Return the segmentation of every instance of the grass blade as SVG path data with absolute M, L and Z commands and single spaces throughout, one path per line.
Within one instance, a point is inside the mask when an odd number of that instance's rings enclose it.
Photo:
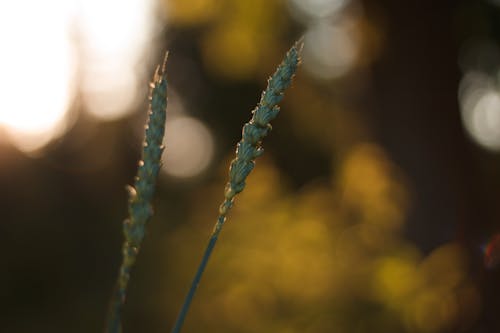
M 289 50 L 282 62 L 268 81 L 267 89 L 262 93 L 260 101 L 256 108 L 252 111 L 252 118 L 243 128 L 241 141 L 237 144 L 236 157 L 231 163 L 229 170 L 229 180 L 225 189 L 224 200 L 219 209 L 219 215 L 202 258 L 180 311 L 172 329 L 170 333 L 179 333 L 181 329 L 193 298 L 202 276 L 226 219 L 227 215 L 233 204 L 235 196 L 245 188 L 245 180 L 254 167 L 256 158 L 264 153 L 261 147 L 262 141 L 271 129 L 270 121 L 280 113 L 278 104 L 283 98 L 284 91 L 288 88 L 299 63 L 302 44 L 300 40 Z
M 151 202 L 154 194 L 157 177 L 161 166 L 161 157 L 163 150 L 163 140 L 165 127 L 167 100 L 167 83 L 165 69 L 168 54 L 167 52 L 162 68 L 158 67 L 151 84 L 149 114 L 149 118 L 146 127 L 141 159 L 135 179 L 134 186 L 128 186 L 129 199 L 128 210 L 128 218 L 123 224 L 124 241 L 122 249 L 123 258 L 116 284 L 112 297 L 107 322 L 106 333 L 118 333 L 122 331 L 121 316 L 122 308 L 125 302 L 130 274 L 144 237 L 146 224 L 153 215 L 153 211 Z

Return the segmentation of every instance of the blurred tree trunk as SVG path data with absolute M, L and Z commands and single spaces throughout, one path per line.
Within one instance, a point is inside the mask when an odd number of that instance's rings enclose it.
M 470 251 L 472 262 L 472 274 L 481 285 L 483 297 L 482 317 L 474 329 L 500 332 L 500 323 L 495 309 L 500 308 L 498 283 L 492 280 L 500 281 L 496 272 L 483 272 L 480 245 L 495 228 L 494 216 L 498 216 L 498 206 L 493 199 L 498 196 L 498 190 L 488 186 L 489 178 L 481 171 L 481 165 L 488 153 L 483 153 L 468 140 L 462 127 L 457 95 L 461 74 L 457 65 L 460 42 L 456 32 L 457 1 L 441 1 L 425 0 L 399 1 L 381 0 L 376 3 L 365 0 L 366 15 L 380 17 L 385 40 L 380 57 L 372 69 L 371 109 L 365 110 L 375 126 L 377 138 L 410 179 L 413 198 L 406 231 L 406 236 L 427 253 L 444 242 L 457 240 Z

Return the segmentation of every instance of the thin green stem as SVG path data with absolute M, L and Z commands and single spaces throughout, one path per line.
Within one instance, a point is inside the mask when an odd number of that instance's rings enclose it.
M 189 308 L 207 264 L 213 250 L 216 244 L 223 222 L 224 217 L 219 217 L 218 224 L 221 227 L 215 228 L 210 238 L 203 255 L 202 259 L 194 277 L 190 287 L 180 311 L 177 319 L 171 333 L 179 333 L 182 327 Z

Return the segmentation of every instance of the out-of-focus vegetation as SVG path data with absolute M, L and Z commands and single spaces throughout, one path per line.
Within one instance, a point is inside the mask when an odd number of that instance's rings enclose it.
M 398 170 L 377 146 L 370 144 L 360 144 L 355 146 L 341 163 L 339 173 L 334 175 L 330 182 L 320 182 L 309 185 L 294 193 L 284 182 L 276 166 L 269 160 L 259 164 L 248 185 L 247 191 L 242 195 L 228 224 L 202 286 L 189 323 L 186 327 L 186 331 L 249 332 L 272 330 L 282 332 L 326 332 L 330 331 L 353 332 L 363 331 L 382 332 L 435 332 L 470 325 L 477 315 L 480 295 L 467 273 L 466 255 L 459 245 L 453 242 L 444 244 L 425 256 L 410 242 L 404 240 L 401 232 L 407 200 L 407 194 Z M 171 262 L 180 260 L 184 264 L 178 268 L 180 276 L 188 276 L 198 257 L 191 254 L 192 245 L 203 241 L 197 231 L 205 222 L 217 201 L 203 203 L 199 200 L 190 222 L 165 238 L 163 244 Z M 211 185 L 199 195 L 206 198 L 216 198 L 221 189 Z M 167 285 L 178 284 L 177 278 L 166 274 Z M 171 301 L 167 299 L 163 306 L 170 309 Z
M 0 41 L 6 42 L 0 62 L 0 197 L 3 218 L 0 223 L 0 251 L 2 255 L 0 332 L 99 332 L 103 327 L 109 297 L 120 261 L 121 223 L 126 214 L 125 184 L 131 184 L 139 156 L 148 79 L 165 48 L 170 50 L 169 69 L 170 88 L 166 132 L 165 169 L 159 180 L 155 214 L 132 276 L 124 317 L 124 332 L 166 332 L 173 322 L 214 223 L 234 146 L 267 78 L 287 48 L 300 36 L 305 35 L 303 66 L 283 102 L 282 111 L 265 146 L 266 153 L 255 168 L 224 229 L 186 321 L 185 332 L 385 332 L 497 332 L 500 328 L 497 311 L 500 306 L 499 270 L 495 267 L 484 268 L 481 248 L 499 230 L 500 165 L 497 152 L 500 112 L 497 84 L 500 10 L 496 1 L 442 1 L 279 0 L 267 1 L 188 0 L 136 1 L 51 1 L 45 4 L 26 0 L 25 9 L 12 0 L 0 4 Z M 38 53 L 22 47 L 32 39 Z

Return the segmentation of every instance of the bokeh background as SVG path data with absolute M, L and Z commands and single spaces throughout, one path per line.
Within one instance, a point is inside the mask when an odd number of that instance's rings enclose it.
M 170 81 L 165 160 L 155 200 L 155 213 L 132 277 L 124 318 L 125 332 L 169 332 L 214 223 L 235 145 L 268 77 L 292 43 L 304 35 L 303 64 L 282 105 L 282 110 L 244 193 L 238 197 L 187 319 L 184 332 L 369 333 L 500 332 L 500 272 L 495 263 L 499 256 L 495 236 L 500 229 L 500 1 L 365 0 L 45 0 L 0 1 L 0 332 L 101 332 L 120 260 L 121 224 L 126 215 L 126 183 L 131 185 L 139 157 L 147 106 L 148 83 L 165 50 L 170 50 L 168 73 Z

